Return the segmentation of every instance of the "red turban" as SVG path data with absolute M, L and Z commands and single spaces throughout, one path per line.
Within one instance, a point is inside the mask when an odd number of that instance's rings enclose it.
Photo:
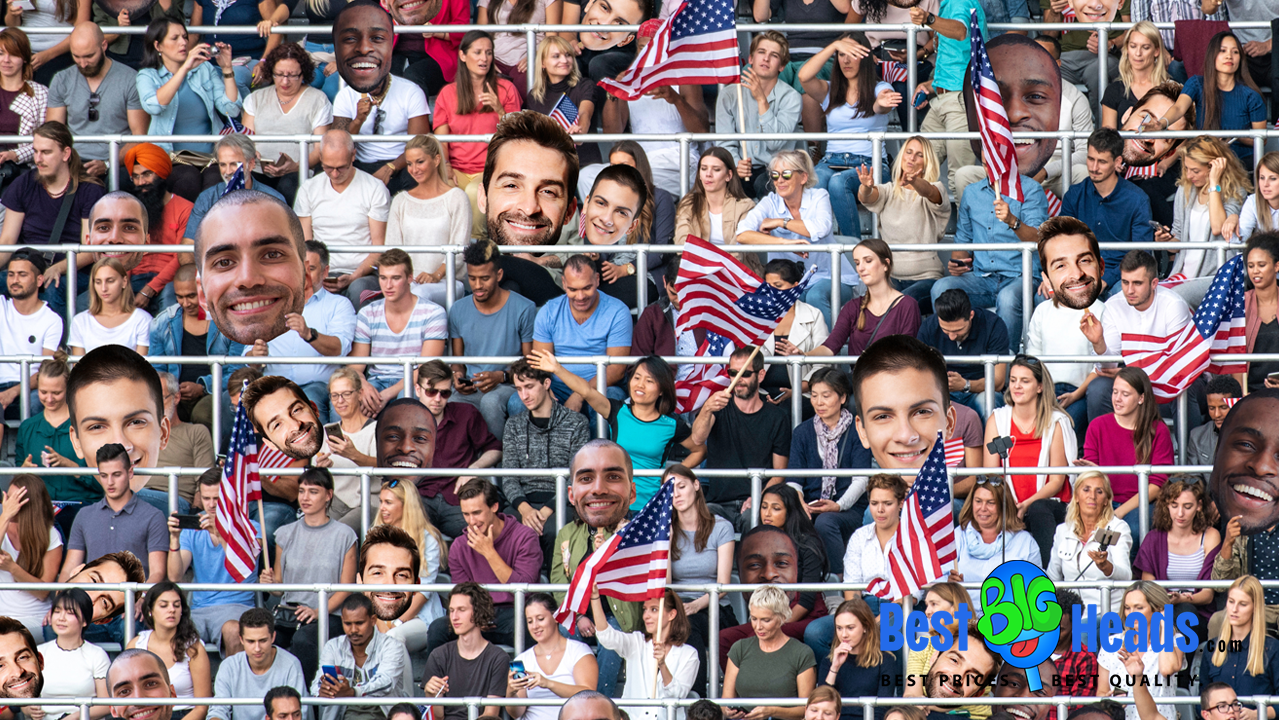
M 135 164 L 140 164 L 145 168 L 153 172 L 162 179 L 167 179 L 172 169 L 172 164 L 167 152 L 155 144 L 147 143 L 140 143 L 130 148 L 124 155 L 123 160 L 128 171 L 132 173 Z

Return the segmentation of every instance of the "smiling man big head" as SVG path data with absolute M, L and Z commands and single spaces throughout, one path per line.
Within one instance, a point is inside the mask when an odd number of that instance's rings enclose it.
M 109 343 L 90 351 L 73 366 L 68 378 L 66 396 L 71 421 L 70 438 L 78 456 L 86 461 L 95 462 L 99 448 L 111 442 L 124 446 L 133 467 L 153 468 L 168 441 L 170 427 L 164 411 L 164 391 L 157 372 L 145 359 L 131 348 Z M 145 481 L 145 477 L 139 477 L 137 491 Z
M 149 650 L 134 648 L 123 651 L 110 666 L 107 673 L 107 687 L 111 697 L 129 704 L 111 706 L 111 716 L 125 720 L 170 720 L 173 713 L 173 705 L 141 705 L 147 699 L 164 699 L 176 696 L 165 663 L 156 655 Z
M 570 465 L 568 499 L 573 505 L 579 519 L 590 527 L 609 530 L 613 530 L 626 515 L 628 507 L 635 501 L 636 493 L 633 481 L 633 463 L 627 451 L 616 443 L 608 440 L 597 439 L 588 442 L 575 454 Z
M 315 406 L 295 382 L 279 376 L 266 376 L 255 381 L 240 395 L 248 416 L 258 433 L 270 440 L 273 445 L 287 456 L 296 460 L 308 460 L 318 453 L 322 444 L 320 433 L 320 424 Z
M 573 190 L 577 185 L 580 166 L 575 143 L 563 128 L 546 115 L 527 110 L 506 115 L 499 124 L 489 143 L 480 189 L 477 198 L 479 209 L 485 213 L 489 237 L 499 245 L 548 245 L 557 243 L 563 226 L 576 210 Z
M 339 76 L 357 92 L 364 94 L 380 91 L 390 73 L 394 39 L 392 17 L 380 4 L 371 0 L 356 0 L 345 5 L 339 12 L 333 24 L 333 35 L 335 46 L 335 60 Z
M 31 632 L 20 622 L 8 616 L 0 616 L 0 698 L 9 699 L 27 699 L 40 697 L 44 686 L 43 669 L 43 661 Z
M 1279 425 L 1273 421 L 1279 414 L 1279 389 L 1263 388 L 1250 393 L 1232 407 L 1221 425 L 1215 462 L 1209 480 L 1209 491 L 1224 521 L 1239 517 L 1243 535 L 1265 531 L 1279 522 L 1279 459 Z
M 1041 45 L 1025 36 L 1009 33 L 989 40 L 986 45 L 993 74 L 998 84 L 1004 108 L 1013 131 L 1055 131 L 1059 129 L 1062 89 L 1061 71 L 1054 57 Z M 1056 138 L 1014 139 L 1020 174 L 1032 177 L 1046 166 L 1057 145 Z M 965 73 L 963 91 L 970 132 L 978 129 L 976 105 L 973 99 L 970 73 Z M 980 159 L 982 154 L 979 140 L 970 140 L 974 153 Z

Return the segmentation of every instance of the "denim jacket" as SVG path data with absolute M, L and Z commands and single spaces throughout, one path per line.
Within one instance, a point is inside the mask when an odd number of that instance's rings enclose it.
M 181 305 L 173 305 L 158 314 L 151 322 L 149 353 L 154 356 L 178 356 L 182 354 L 183 320 Z M 244 354 L 245 346 L 232 340 L 221 334 L 214 323 L 210 322 L 206 339 L 206 354 L 213 356 L 240 356 Z M 181 364 L 155 364 L 157 371 L 170 373 L 177 377 L 181 376 Z M 199 383 L 211 394 L 217 395 L 222 389 L 213 387 L 212 374 L 199 378 Z M 222 368 L 224 378 L 244 365 L 227 365 Z
M 226 95 L 224 82 L 217 64 L 207 62 L 198 66 L 187 75 L 186 81 L 203 101 L 208 112 L 213 133 L 217 133 L 224 127 L 224 121 L 219 114 L 229 117 L 238 117 L 241 113 L 241 99 L 231 100 Z M 138 93 L 143 109 L 152 116 L 148 135 L 169 135 L 173 133 L 177 114 L 177 103 L 172 101 L 167 105 L 161 105 L 158 100 L 158 90 L 173 77 L 173 73 L 162 65 L 159 69 L 146 68 L 138 72 L 136 82 Z M 167 151 L 172 151 L 172 143 L 155 143 Z

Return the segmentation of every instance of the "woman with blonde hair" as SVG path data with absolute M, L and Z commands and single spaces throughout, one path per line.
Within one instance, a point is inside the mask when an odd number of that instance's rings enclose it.
M 763 585 L 751 593 L 748 605 L 752 635 L 736 642 L 729 650 L 721 696 L 725 700 L 741 698 L 807 697 L 816 686 L 816 660 L 812 650 L 801 641 L 788 637 L 781 628 L 792 617 L 788 594 L 774 585 Z M 804 708 L 765 706 L 750 710 L 750 717 L 802 720 Z M 748 714 L 738 703 L 726 703 L 725 716 L 733 720 L 742 720 Z
M 375 444 L 376 422 L 364 413 L 363 405 L 360 400 L 365 378 L 348 366 L 342 366 L 333 372 L 328 381 L 330 402 L 333 414 L 339 419 L 335 422 L 325 425 L 324 429 L 331 456 L 337 467 L 377 466 Z
M 135 306 L 134 295 L 127 272 L 118 259 L 107 257 L 94 263 L 90 271 L 90 301 L 89 310 L 74 315 L 67 342 L 72 355 L 82 355 L 102 345 L 117 344 L 135 349 L 139 353 L 145 355 L 149 348 L 151 314 Z
M 1135 614 L 1144 616 L 1147 638 L 1140 640 L 1148 648 L 1142 658 L 1144 669 L 1144 680 L 1140 682 L 1148 688 L 1155 699 L 1176 696 L 1177 683 L 1171 677 L 1182 670 L 1186 656 L 1174 646 L 1157 652 L 1152 646 L 1149 639 L 1154 635 L 1151 620 L 1155 614 L 1162 613 L 1169 600 L 1167 592 L 1158 584 L 1152 581 L 1138 580 L 1124 590 L 1120 616 L 1126 628 L 1128 616 Z M 1097 653 L 1097 666 L 1102 670 L 1096 690 L 1096 697 L 1125 696 L 1129 691 L 1129 683 L 1114 685 L 1109 679 L 1118 676 L 1121 680 L 1128 675 L 1121 655 L 1122 647 L 1112 652 L 1102 648 Z M 1158 705 L 1158 712 L 1166 718 L 1177 718 L 1176 705 Z M 1126 705 L 1125 712 L 1127 720 L 1141 720 L 1136 705 Z M 1134 630 L 1129 630 L 1125 637 L 1133 634 Z
M 954 583 L 986 578 L 994 569 L 1007 560 L 1023 560 L 1039 567 L 1043 567 L 1039 546 L 1032 535 L 1025 530 L 1025 525 L 1018 513 L 1013 494 L 1005 481 L 996 476 L 985 476 L 976 478 L 976 483 L 966 499 L 957 519 L 956 542 L 958 553 L 948 579 Z M 969 593 L 973 607 L 980 607 L 979 591 L 975 589 Z
M 684 243 L 689 235 L 720 245 L 747 241 L 737 237 L 737 227 L 756 203 L 748 197 L 735 168 L 735 163 L 729 151 L 719 146 L 713 146 L 702 152 L 698 162 L 697 172 L 692 189 L 680 201 L 677 207 L 674 240 L 676 244 Z
M 1126 522 L 1115 517 L 1113 505 L 1113 493 L 1109 479 L 1105 474 L 1095 471 L 1088 471 L 1079 475 L 1074 482 L 1072 496 L 1067 506 L 1065 521 L 1056 527 L 1050 558 L 1046 572 L 1053 581 L 1077 582 L 1082 581 L 1128 580 L 1132 578 L 1130 551 L 1133 543 L 1131 530 Z M 1100 606 L 1102 589 L 1081 586 L 1077 591 L 1085 605 Z M 1117 538 L 1103 553 L 1095 535 L 1100 528 L 1117 533 Z M 1121 592 L 1111 590 L 1111 608 L 1117 607 L 1121 600 Z
M 1219 636 L 1208 643 L 1206 662 L 1201 662 L 1201 671 L 1205 676 L 1203 683 L 1226 682 L 1241 696 L 1266 696 L 1279 692 L 1279 641 L 1266 633 L 1266 607 L 1264 590 L 1258 579 L 1251 575 L 1245 575 L 1235 580 L 1228 590 L 1225 609 L 1226 617 Z M 1255 711 L 1241 712 L 1241 717 L 1251 717 L 1255 719 Z M 1267 718 L 1275 718 L 1275 710 L 1268 708 Z
M 525 108 L 549 115 L 565 96 L 577 110 L 577 119 L 569 128 L 569 133 L 574 135 L 590 133 L 595 110 L 603 107 L 605 94 L 595 82 L 584 82 L 577 61 L 578 50 L 568 38 L 550 34 L 541 40 L 538 47 L 534 85 L 525 100 Z M 595 143 L 580 143 L 577 148 L 581 167 L 602 162 L 599 145 Z
M 447 157 L 441 144 L 434 135 L 417 135 L 405 145 L 406 170 L 415 183 L 414 187 L 395 195 L 391 202 L 386 235 L 386 247 L 401 246 L 409 252 L 414 268 L 413 290 L 419 297 L 443 306 L 446 299 L 447 254 L 424 249 L 444 245 L 465 246 L 470 243 L 472 227 L 472 209 L 466 192 L 453 185 Z M 464 272 L 461 252 L 452 255 L 455 266 L 455 297 L 460 297 L 464 291 L 460 277 Z
M 1104 92 L 1102 103 L 1102 127 L 1117 129 L 1121 121 L 1132 107 L 1154 87 L 1168 81 L 1166 52 L 1161 34 L 1154 24 L 1147 20 L 1136 23 L 1126 34 L 1123 40 L 1119 69 L 1120 79 L 1111 82 Z
M 409 478 L 388 478 L 383 481 L 379 496 L 378 514 L 373 526 L 390 525 L 405 531 L 418 545 L 420 560 L 419 583 L 424 584 L 434 583 L 439 573 L 447 569 L 447 552 L 444 539 L 431 522 L 424 509 L 416 487 Z M 419 652 L 427 646 L 429 624 L 437 618 L 446 616 L 438 596 L 432 592 L 423 592 L 415 595 L 405 613 L 394 621 L 378 621 L 378 628 L 389 636 L 397 638 L 412 652 Z
M 820 685 L 834 688 L 840 697 L 891 697 L 895 695 L 894 688 L 879 681 L 883 676 L 893 674 L 900 669 L 895 654 L 880 650 L 879 625 L 868 604 L 859 597 L 843 601 L 834 613 L 836 642 L 831 648 L 829 656 L 820 661 L 817 675 Z M 855 703 L 844 707 L 840 720 L 863 720 L 862 706 Z
M 1243 204 L 1239 225 L 1238 236 L 1245 241 L 1256 232 L 1268 232 L 1279 229 L 1279 152 L 1267 152 L 1260 160 L 1255 170 L 1256 192 L 1249 196 Z

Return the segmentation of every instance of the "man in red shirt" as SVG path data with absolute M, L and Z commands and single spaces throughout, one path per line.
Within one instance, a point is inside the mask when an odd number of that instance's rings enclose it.
M 194 205 L 184 198 L 175 195 L 166 188 L 166 181 L 172 169 L 172 164 L 166 152 L 152 143 L 142 143 L 132 147 L 124 155 L 124 163 L 135 186 L 133 193 L 146 212 L 148 232 L 142 240 L 149 244 L 179 244 L 184 236 L 188 218 Z M 171 282 L 181 262 L 179 253 L 144 253 L 130 271 L 131 283 L 135 291 L 135 305 L 154 313 L 177 302 Z M 163 297 L 158 305 L 153 305 L 152 300 L 163 292 Z M 126 237 L 126 242 L 132 242 L 132 237 Z

